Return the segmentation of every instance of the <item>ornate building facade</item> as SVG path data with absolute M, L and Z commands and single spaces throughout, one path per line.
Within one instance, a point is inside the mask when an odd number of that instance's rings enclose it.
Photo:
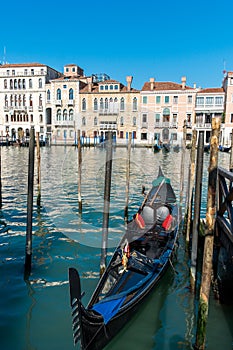
M 111 130 L 114 141 L 118 144 L 126 144 L 131 132 L 134 144 L 151 145 L 158 141 L 165 142 L 179 143 L 183 134 L 183 127 L 185 120 L 187 127 L 187 139 L 191 141 L 192 129 L 194 128 L 205 133 L 205 143 L 209 142 L 211 127 L 211 121 L 214 116 L 222 116 L 221 137 L 220 143 L 229 145 L 231 138 L 233 123 L 233 73 L 229 72 L 225 74 L 222 87 L 205 89 L 187 86 L 186 77 L 182 77 L 180 83 L 168 82 L 158 82 L 153 78 L 145 82 L 141 90 L 133 89 L 133 76 L 127 76 L 125 84 L 111 78 L 105 74 L 93 74 L 85 77 L 84 70 L 75 64 L 69 64 L 64 67 L 63 74 L 48 66 L 38 63 L 0 65 L 0 134 L 2 138 L 20 139 L 27 138 L 32 124 L 40 134 L 41 139 L 49 139 L 51 144 L 75 144 L 77 140 L 77 129 L 81 134 L 83 143 L 98 143 L 106 139 Z

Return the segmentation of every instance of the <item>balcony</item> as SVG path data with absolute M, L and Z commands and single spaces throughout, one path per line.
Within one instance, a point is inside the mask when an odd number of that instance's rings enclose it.
M 69 100 L 68 103 L 69 106 L 74 106 L 74 100 Z
M 62 100 L 56 100 L 55 102 L 56 106 L 62 106 Z
M 100 130 L 117 130 L 117 124 L 100 123 Z
M 33 112 L 33 106 L 29 106 L 28 109 L 29 112 Z
M 43 106 L 38 106 L 38 111 L 41 112 L 43 111 Z
M 174 122 L 155 122 L 155 128 L 177 128 L 178 126 L 178 122 L 172 121 Z
M 142 122 L 142 123 L 141 127 L 144 128 L 148 128 L 148 123 L 146 122 Z

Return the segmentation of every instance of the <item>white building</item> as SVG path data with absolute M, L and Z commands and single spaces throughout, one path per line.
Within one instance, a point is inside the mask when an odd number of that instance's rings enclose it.
M 45 138 L 47 134 L 47 124 L 51 123 L 46 112 L 46 84 L 51 79 L 60 77 L 60 73 L 46 65 L 38 63 L 21 63 L 19 64 L 8 64 L 0 65 L 0 135 L 3 137 L 8 137 L 13 139 L 22 139 L 29 136 L 30 128 L 33 125 L 36 131 L 40 132 L 40 137 Z

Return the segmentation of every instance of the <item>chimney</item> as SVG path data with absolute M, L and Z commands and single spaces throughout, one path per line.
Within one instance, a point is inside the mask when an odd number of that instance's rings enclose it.
M 89 92 L 93 91 L 92 90 L 92 75 L 91 77 L 87 77 L 88 91 Z
M 185 89 L 186 83 L 186 78 L 184 75 L 181 79 L 182 85 L 182 89 Z
M 133 78 L 132 76 L 128 76 L 126 77 L 127 85 L 127 91 L 131 91 L 131 86 Z
M 196 88 L 196 84 L 195 82 L 193 87 L 194 87 L 195 90 Z
M 153 90 L 154 90 L 154 85 L 155 79 L 154 78 L 150 78 L 150 89 Z

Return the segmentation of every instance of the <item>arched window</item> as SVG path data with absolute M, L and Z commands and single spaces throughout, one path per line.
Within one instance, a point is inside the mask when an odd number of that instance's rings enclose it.
M 17 79 L 14 79 L 14 89 L 18 89 L 17 88 L 18 83 L 17 85 Z
M 105 98 L 105 108 L 107 111 L 108 107 L 108 98 Z
M 29 88 L 32 88 L 33 87 L 32 80 L 33 79 L 29 79 Z
M 125 107 L 125 104 L 123 96 L 120 101 L 120 110 L 123 111 L 124 111 Z
M 22 87 L 22 83 L 20 78 L 18 81 L 18 88 L 21 89 Z
M 8 123 L 9 121 L 8 115 L 6 115 L 5 118 L 5 122 Z
M 23 89 L 26 89 L 26 83 L 25 79 L 23 79 L 22 84 Z
M 73 100 L 73 90 L 71 87 L 69 90 L 69 100 Z
M 8 98 L 6 94 L 5 96 L 5 105 L 7 108 L 8 104 Z
M 41 88 L 42 88 L 42 80 L 43 79 L 39 78 L 38 83 L 38 87 Z
M 27 96 L 23 95 L 23 106 L 27 105 L 26 104 L 26 97 Z
M 7 89 L 7 79 L 4 79 L 4 89 Z
M 13 89 L 13 81 L 14 80 L 10 79 L 10 89 Z
M 57 112 L 57 117 L 56 115 L 57 121 L 61 121 L 61 109 L 58 109 Z
M 104 109 L 103 98 L 101 98 L 100 101 L 100 110 L 103 110 Z
M 85 126 L 86 124 L 86 118 L 84 116 L 82 119 L 82 126 Z
M 97 117 L 94 117 L 94 126 L 97 126 L 98 125 L 98 121 Z
M 33 115 L 31 113 L 30 118 L 30 122 L 33 122 Z
M 84 97 L 82 100 L 82 110 L 85 111 L 86 111 L 86 100 Z
M 133 119 L 133 126 L 134 126 L 138 125 L 136 124 L 137 120 L 136 121 L 136 116 L 134 116 Z
M 64 109 L 63 114 L 63 121 L 67 121 L 67 111 L 68 110 Z
M 123 126 L 124 124 L 124 118 L 122 116 L 120 119 L 120 126 Z
M 73 109 L 70 109 L 69 112 L 69 121 L 73 121 L 74 117 L 73 119 L 74 116 L 74 112 Z
M 137 111 L 137 99 L 135 96 L 133 99 L 133 111 Z
M 18 100 L 18 105 L 21 106 L 21 95 L 19 95 Z
M 14 98 L 14 105 L 17 106 L 17 95 L 15 95 Z
M 32 95 L 30 95 L 29 98 L 29 106 L 32 107 L 33 105 Z
M 10 105 L 12 108 L 13 104 L 13 96 L 11 94 L 10 99 Z
M 49 88 L 47 91 L 47 101 L 50 101 L 50 98 L 51 94 Z
M 94 100 L 94 111 L 97 111 L 98 109 L 98 101 L 96 97 Z
M 59 87 L 57 90 L 57 100 L 61 100 L 61 90 Z
M 41 113 L 39 116 L 39 122 L 42 123 L 43 123 L 43 115 Z
M 42 106 L 42 95 L 40 93 L 39 98 L 39 106 Z

